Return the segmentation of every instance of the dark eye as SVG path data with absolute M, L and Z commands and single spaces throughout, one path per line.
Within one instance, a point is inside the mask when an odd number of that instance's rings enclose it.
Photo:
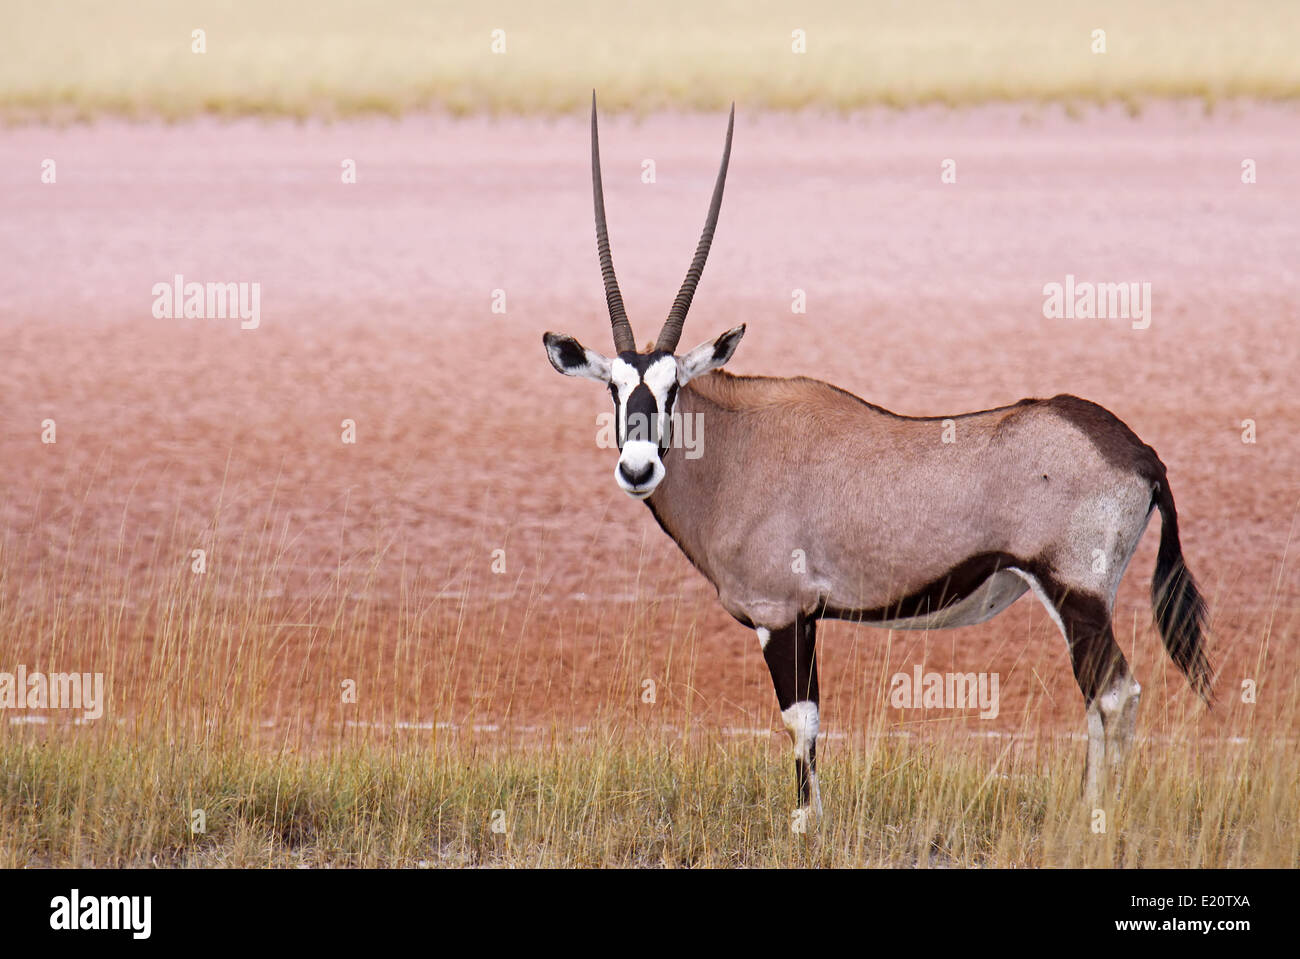
M 671 413 L 674 405 L 678 390 L 678 385 L 675 383 L 670 386 L 666 399 L 666 412 Z
M 609 383 L 608 386 L 611 395 L 617 407 L 618 398 L 617 391 L 613 383 Z

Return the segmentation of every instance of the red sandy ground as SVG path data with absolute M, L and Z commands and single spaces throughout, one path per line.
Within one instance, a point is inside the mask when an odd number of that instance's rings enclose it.
M 277 633 L 270 712 L 336 720 L 337 675 L 373 676 L 384 720 L 554 727 L 586 724 L 600 703 L 638 714 L 643 678 L 657 679 L 662 716 L 722 727 L 771 727 L 776 705 L 754 636 L 730 620 L 644 508 L 615 488 L 613 452 L 595 448 L 596 416 L 609 406 L 601 388 L 555 375 L 542 353 L 541 331 L 562 329 L 601 351 L 611 348 L 593 241 L 586 120 L 423 118 L 324 125 L 256 122 L 13 128 L 0 137 L 0 479 L 6 619 L 0 669 L 44 663 L 34 609 L 53 600 L 35 584 L 68 568 L 77 590 L 62 597 L 74 616 L 112 572 L 124 618 L 148 608 L 153 566 L 182 569 L 221 513 L 214 567 L 268 575 L 258 595 L 301 617 L 301 599 L 342 567 L 354 585 L 343 601 L 375 604 L 365 643 L 340 646 L 328 624 Z M 1169 468 L 1188 559 L 1212 603 L 1221 691 L 1234 703 L 1243 676 L 1260 680 L 1259 721 L 1294 730 L 1298 581 L 1282 564 L 1296 518 L 1300 465 L 1300 143 L 1295 106 L 1154 105 L 1133 119 L 1116 109 L 1072 121 L 1055 110 L 1014 107 L 830 117 L 749 113 L 741 103 L 720 230 L 683 339 L 687 347 L 744 320 L 749 331 L 731 367 L 741 373 L 816 375 L 897 412 L 942 415 L 1068 391 L 1105 404 L 1157 449 Z M 1059 636 L 1028 595 L 991 624 L 954 631 L 901 634 L 831 623 L 820 634 L 826 728 L 835 732 L 882 713 L 888 674 L 913 667 L 1001 673 L 1001 718 L 971 729 L 1083 731 L 1080 702 Z M 698 238 L 721 146 L 724 116 L 606 117 L 602 145 L 615 262 L 639 341 L 654 337 Z M 1148 591 L 1157 538 L 1154 521 L 1120 592 L 1115 626 L 1145 685 L 1146 731 L 1191 697 L 1149 628 Z M 1152 327 L 1136 332 L 1126 320 L 1045 320 L 1042 287 L 1070 273 L 1081 280 L 1151 282 Z M 261 282 L 261 328 L 242 332 L 237 320 L 154 319 L 151 287 L 180 273 L 190 280 Z M 118 660 L 121 689 L 146 672 L 126 643 L 156 641 L 122 628 L 88 637 L 79 670 Z M 288 552 L 273 568 L 238 539 L 258 540 L 267 521 Z M 418 622 L 394 619 L 403 576 Z M 888 713 L 889 722 L 944 721 L 942 713 Z M 1214 715 L 1199 721 L 1205 735 L 1227 735 L 1231 723 Z M 57 445 L 39 442 L 44 418 L 58 421 Z M 340 443 L 342 419 L 357 421 L 357 445 Z M 359 183 L 340 183 L 342 159 L 355 159 Z M 57 184 L 39 182 L 42 159 L 57 161 Z M 1256 161 L 1258 183 L 1241 183 L 1242 159 Z M 793 289 L 806 290 L 807 314 L 791 313 Z M 957 183 L 940 183 L 944 159 L 957 161 Z M 1245 418 L 1257 422 L 1258 443 L 1241 442 Z M 655 160 L 657 183 L 640 181 L 645 158 Z M 506 573 L 490 571 L 495 548 L 505 549 Z M 491 311 L 495 289 L 506 291 L 506 313 Z

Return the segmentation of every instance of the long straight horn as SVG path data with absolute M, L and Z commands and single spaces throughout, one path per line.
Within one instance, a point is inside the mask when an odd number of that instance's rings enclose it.
M 627 317 L 613 266 L 607 229 L 599 154 L 595 91 L 593 89 L 591 121 L 591 136 L 593 195 L 598 252 L 615 345 L 617 352 L 635 352 L 635 338 Z
M 723 155 L 706 220 L 700 240 L 685 279 L 677 295 L 656 343 L 656 349 L 669 352 L 675 351 L 681 335 L 685 319 L 707 258 L 718 219 L 729 161 L 734 123 L 734 101 L 730 113 Z

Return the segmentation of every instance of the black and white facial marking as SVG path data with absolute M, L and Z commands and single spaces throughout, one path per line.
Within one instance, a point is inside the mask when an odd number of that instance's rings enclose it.
M 543 339 L 551 364 L 564 375 L 580 376 L 607 384 L 615 404 L 617 441 L 621 453 L 615 471 L 616 483 L 634 499 L 647 499 L 666 475 L 663 460 L 672 440 L 672 416 L 680 388 L 697 376 L 719 368 L 731 358 L 744 332 L 743 324 L 679 357 L 661 349 L 646 353 L 624 352 L 609 359 L 564 334 L 546 333 Z
M 643 499 L 649 496 L 663 478 L 665 470 L 662 461 L 671 441 L 671 413 L 679 390 L 677 361 L 670 353 L 658 351 L 646 354 L 625 353 L 611 360 L 609 388 L 615 404 L 617 437 L 620 454 L 615 476 L 620 487 L 634 498 Z

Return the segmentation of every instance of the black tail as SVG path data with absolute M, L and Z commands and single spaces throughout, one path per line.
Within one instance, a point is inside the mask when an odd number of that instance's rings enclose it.
M 1208 705 L 1212 699 L 1212 670 L 1204 648 L 1204 628 L 1208 610 L 1192 576 L 1185 564 L 1179 539 L 1175 505 L 1167 480 L 1162 477 L 1154 493 L 1154 498 L 1162 516 L 1162 528 L 1152 589 L 1154 615 L 1166 649 L 1171 658 L 1186 676 L 1191 685 Z

